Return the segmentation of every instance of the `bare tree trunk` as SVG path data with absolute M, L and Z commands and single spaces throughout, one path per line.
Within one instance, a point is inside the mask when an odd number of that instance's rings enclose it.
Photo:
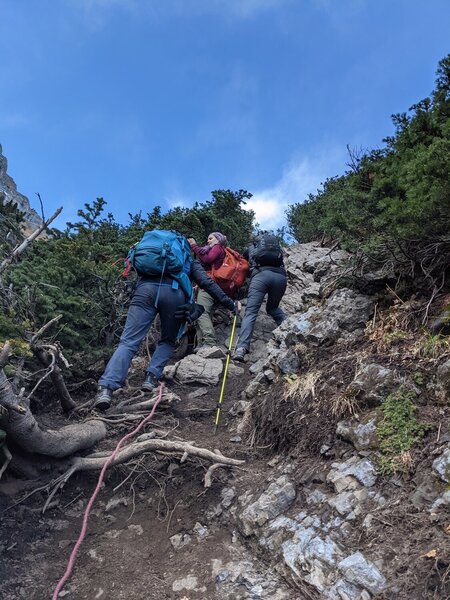
M 106 436 L 106 428 L 103 422 L 95 420 L 65 426 L 58 430 L 47 430 L 41 429 L 29 408 L 21 405 L 20 400 L 14 393 L 2 369 L 0 375 L 0 404 L 9 410 L 9 415 L 2 426 L 10 439 L 23 449 L 31 453 L 37 453 L 47 456 L 61 458 L 69 456 L 81 450 L 91 447 Z

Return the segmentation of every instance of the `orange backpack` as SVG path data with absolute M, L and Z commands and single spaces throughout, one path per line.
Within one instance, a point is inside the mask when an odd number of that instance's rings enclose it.
M 221 289 L 231 296 L 235 294 L 244 283 L 249 270 L 249 264 L 247 260 L 235 250 L 225 246 L 225 257 L 221 266 L 216 269 L 213 268 L 211 272 L 211 276 Z

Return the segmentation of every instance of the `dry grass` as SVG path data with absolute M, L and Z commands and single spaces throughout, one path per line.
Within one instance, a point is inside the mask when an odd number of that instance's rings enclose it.
M 251 420 L 253 427 L 250 437 L 251 444 L 258 448 L 273 452 L 286 451 L 296 448 L 317 451 L 335 430 L 335 420 L 331 415 L 328 401 L 319 394 L 318 388 L 323 373 L 316 370 L 302 376 L 292 377 L 286 380 L 279 380 L 279 384 L 270 396 L 266 395 L 253 400 L 251 407 Z
M 386 310 L 380 311 L 375 310 L 374 317 L 367 325 L 365 332 L 366 338 L 374 344 L 378 353 L 397 353 L 398 347 L 405 343 L 413 343 L 417 334 L 417 330 L 420 325 L 420 321 L 418 318 L 418 312 L 419 308 L 423 308 L 423 304 L 416 301 L 402 302 L 399 298 L 397 301 Z
M 343 394 L 333 397 L 330 404 L 331 408 L 331 412 L 332 416 L 338 419 L 348 415 L 357 416 L 361 411 L 360 407 L 354 395 L 351 391 L 347 389 Z
M 310 397 L 315 400 L 316 394 L 315 387 L 320 377 L 321 373 L 317 371 L 312 371 L 303 376 L 296 376 L 287 380 L 283 390 L 285 400 L 288 401 L 292 400 L 300 403 L 301 404 L 306 401 Z
M 434 360 L 439 360 L 450 355 L 450 340 L 448 336 L 437 334 L 436 336 L 429 333 L 423 333 L 415 343 L 414 348 L 417 356 Z

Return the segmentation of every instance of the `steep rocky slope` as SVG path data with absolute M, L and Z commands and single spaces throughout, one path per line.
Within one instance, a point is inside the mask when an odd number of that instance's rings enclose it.
M 20 211 L 24 213 L 24 219 L 26 224 L 26 228 L 29 233 L 39 228 L 42 224 L 42 219 L 34 209 L 30 205 L 28 198 L 17 191 L 17 185 L 7 171 L 8 169 L 8 165 L 6 157 L 2 153 L 2 147 L 0 143 L 0 203 L 7 203 L 11 202 L 17 206 Z
M 167 431 L 168 437 L 185 439 L 247 461 L 243 468 L 215 470 L 211 487 L 204 488 L 202 480 L 208 465 L 186 459 L 146 457 L 112 473 L 95 508 L 78 566 L 64 592 L 67 599 L 118 598 L 198 600 L 246 599 L 401 600 L 436 600 L 450 597 L 450 429 L 450 343 L 446 332 L 450 297 L 441 295 L 431 307 L 425 299 L 397 297 L 380 273 L 355 276 L 343 251 L 331 251 L 314 243 L 294 246 L 288 250 L 289 287 L 283 302 L 289 316 L 278 329 L 262 310 L 246 365 L 231 365 L 221 425 L 216 435 L 212 423 L 225 357 L 224 350 L 230 331 L 227 317 L 218 325 L 220 348 L 198 355 L 189 355 L 166 369 L 167 385 L 175 395 L 172 404 L 161 411 L 151 431 Z M 95 478 L 81 474 L 69 482 L 44 518 L 39 514 L 45 495 L 8 510 L 2 518 L 2 591 L 9 598 L 45 599 L 65 568 Z M 13 503 L 14 480 L 0 484 L 0 499 L 6 507 Z M 141 381 L 145 358 L 135 360 L 130 386 Z M 110 439 L 102 443 L 101 449 L 110 448 L 118 430 L 111 428 Z M 431 333 L 423 323 L 425 313 L 435 325 Z

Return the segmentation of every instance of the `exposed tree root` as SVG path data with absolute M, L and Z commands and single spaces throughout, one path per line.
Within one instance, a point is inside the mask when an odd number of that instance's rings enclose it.
M 226 465 L 218 463 L 215 463 L 209 467 L 205 475 L 204 482 L 204 487 L 207 488 L 211 487 L 212 483 L 212 476 L 215 471 L 216 470 L 221 467 L 226 466 Z
M 14 394 L 12 388 L 3 371 L 0 371 L 0 405 L 9 410 L 8 417 L 2 420 L 2 427 L 13 442 L 28 452 L 59 458 L 67 457 L 81 450 L 90 448 L 106 436 L 106 427 L 101 421 L 92 420 L 81 423 L 68 425 L 58 430 L 42 430 L 28 406 L 24 406 L 20 402 L 20 398 Z
M 215 462 L 213 463 L 214 470 L 219 466 L 238 466 L 244 464 L 245 461 L 231 458 L 224 456 L 220 453 L 214 452 L 204 448 L 198 448 L 191 444 L 186 442 L 180 442 L 157 439 L 146 439 L 143 441 L 135 442 L 122 449 L 110 466 L 118 465 L 147 452 L 178 453 L 182 453 L 182 460 L 189 456 L 193 456 Z M 67 471 L 59 477 L 48 484 L 45 489 L 53 488 L 48 497 L 43 508 L 43 513 L 47 509 L 49 504 L 57 491 L 63 487 L 74 473 L 81 471 L 101 470 L 108 457 L 102 452 L 90 457 L 75 457 L 71 465 Z M 211 469 L 206 473 L 210 480 L 212 473 Z

